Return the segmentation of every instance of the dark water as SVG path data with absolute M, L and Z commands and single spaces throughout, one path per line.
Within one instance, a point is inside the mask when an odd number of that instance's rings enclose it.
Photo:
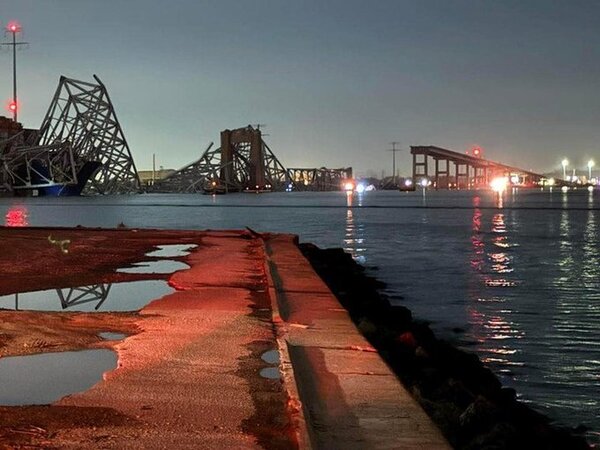
M 425 193 L 370 192 L 348 199 L 345 193 L 318 193 L 244 194 L 221 196 L 173 195 L 55 199 L 0 199 L 0 210 L 9 225 L 76 225 L 113 227 L 122 222 L 128 226 L 185 229 L 253 228 L 258 231 L 289 232 L 299 234 L 302 241 L 329 247 L 343 247 L 375 275 L 387 283 L 392 300 L 406 305 L 420 318 L 431 321 L 437 333 L 478 354 L 506 385 L 516 388 L 523 400 L 565 424 L 574 425 L 582 423 L 600 431 L 600 191 L 577 190 L 568 192 L 520 191 L 506 194 L 500 199 L 492 192 L 429 192 Z

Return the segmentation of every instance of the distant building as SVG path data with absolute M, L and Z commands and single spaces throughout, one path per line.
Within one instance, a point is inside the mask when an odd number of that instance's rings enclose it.
M 154 171 L 151 170 L 139 171 L 138 173 L 142 186 L 152 186 L 156 181 L 164 179 L 177 171 L 173 169 L 162 169 Z

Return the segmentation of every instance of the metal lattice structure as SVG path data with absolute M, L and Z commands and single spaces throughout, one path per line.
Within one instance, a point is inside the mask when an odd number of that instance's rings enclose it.
M 38 145 L 45 146 L 68 142 L 73 150 L 75 169 L 79 173 L 87 162 L 98 162 L 98 169 L 90 178 L 84 188 L 84 193 L 109 194 L 131 193 L 140 191 L 140 182 L 130 150 L 105 87 L 98 77 L 94 74 L 95 84 L 62 77 L 51 104 L 41 125 Z
M 62 187 L 69 185 L 77 184 L 77 176 L 72 149 L 69 142 L 50 145 L 15 148 L 7 152 L 3 157 L 4 169 L 3 174 L 4 182 L 12 186 L 12 190 L 31 189 L 43 187 L 57 186 Z
M 250 126 L 233 130 L 226 130 L 221 133 L 221 147 L 212 150 L 212 142 L 200 159 L 186 166 L 162 180 L 156 182 L 152 190 L 156 192 L 237 192 L 248 190 L 283 190 L 289 181 L 287 171 L 264 141 L 260 129 L 256 129 Z
M 352 168 L 330 169 L 322 167 L 323 168 L 288 168 L 289 178 L 293 181 L 295 189 L 302 191 L 335 191 L 340 190 L 345 182 L 352 178 Z
M 212 143 L 199 160 L 188 165 L 155 184 L 152 190 L 156 192 L 223 192 L 305 190 L 322 191 L 340 190 L 344 181 L 352 178 L 352 168 L 336 169 L 319 168 L 309 169 L 286 169 L 262 138 L 260 129 L 249 126 L 221 132 L 221 147 L 212 150 Z
M 97 302 L 93 309 L 99 310 L 108 297 L 112 284 L 100 284 L 78 287 L 55 289 L 62 309 L 74 308 L 89 303 Z M 19 293 L 15 293 L 15 311 L 20 309 L 19 299 Z M 23 297 L 21 297 L 21 301 L 23 301 Z
M 55 289 L 60 300 L 62 308 L 65 309 L 88 303 L 97 302 L 94 308 L 95 310 L 99 309 L 108 297 L 112 284 L 98 284 L 94 285 L 61 289 Z
M 194 193 L 203 192 L 211 181 L 219 178 L 220 158 L 220 149 L 211 149 L 214 143 L 211 142 L 200 159 L 180 169 L 162 180 L 156 182 L 151 188 L 152 191 L 157 192 Z
M 15 192 L 28 192 L 32 195 L 77 195 L 82 192 L 86 194 L 118 194 L 140 192 L 140 180 L 129 148 L 104 85 L 95 75 L 96 84 L 61 77 L 56 92 L 39 130 L 23 129 L 19 123 L 0 117 L 0 189 Z

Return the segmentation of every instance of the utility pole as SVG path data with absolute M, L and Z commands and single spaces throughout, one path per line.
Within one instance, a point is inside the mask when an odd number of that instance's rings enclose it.
M 17 22 L 13 21 L 8 24 L 6 28 L 6 32 L 12 34 L 12 42 L 4 43 L 0 44 L 0 45 L 5 46 L 13 46 L 13 96 L 12 100 L 9 105 L 9 109 L 13 114 L 13 120 L 17 123 L 18 113 L 17 88 L 16 61 L 16 50 L 18 46 L 25 45 L 28 43 L 24 42 L 16 42 L 16 35 L 22 31 L 22 27 Z
M 392 152 L 393 156 L 393 176 L 392 178 L 394 187 L 395 186 L 397 186 L 397 178 L 396 169 L 395 158 L 396 152 L 401 151 L 401 149 L 396 149 L 396 145 L 400 143 L 395 141 L 390 143 L 391 146 L 392 144 L 392 149 L 388 149 L 388 151 Z

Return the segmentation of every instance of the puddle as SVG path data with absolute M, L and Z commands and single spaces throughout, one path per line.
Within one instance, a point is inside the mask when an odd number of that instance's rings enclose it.
M 146 256 L 153 257 L 178 257 L 190 255 L 189 254 L 191 250 L 198 246 L 195 244 L 176 244 L 172 245 L 158 245 L 156 250 L 146 254 Z
M 67 395 L 87 390 L 102 379 L 102 374 L 117 367 L 117 354 L 111 350 L 101 350 L 89 350 L 73 352 L 60 352 L 32 355 L 0 358 L 0 404 L 12 406 L 20 405 L 47 404 L 54 402 Z
M 127 336 L 126 334 L 113 332 L 101 332 L 97 334 L 99 335 L 98 336 L 105 340 L 121 340 L 126 338 Z
M 261 359 L 266 362 L 270 364 L 279 364 L 280 360 L 279 356 L 279 352 L 276 350 L 269 350 L 261 355 Z
M 281 375 L 278 368 L 276 367 L 267 367 L 269 368 L 264 368 L 260 370 L 260 374 L 263 378 L 274 379 L 280 379 Z
M 182 262 L 170 260 L 165 260 L 161 261 L 147 261 L 135 263 L 130 267 L 116 269 L 116 272 L 126 273 L 147 274 L 170 274 L 180 270 L 189 269 L 190 266 Z
M 86 286 L 19 293 L 0 296 L 0 308 L 16 310 L 57 311 L 63 310 L 89 312 L 100 311 L 132 311 L 139 310 L 150 302 L 174 291 L 165 280 L 145 280 L 141 281 L 107 284 L 101 284 Z

